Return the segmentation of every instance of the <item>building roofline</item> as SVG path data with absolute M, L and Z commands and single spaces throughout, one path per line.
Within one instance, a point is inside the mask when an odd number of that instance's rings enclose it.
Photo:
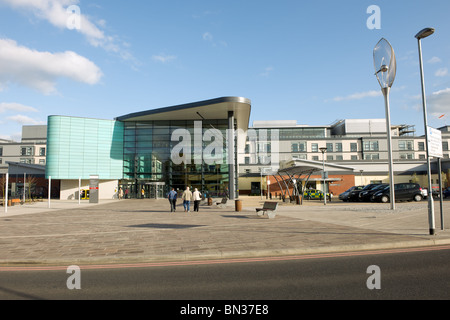
M 166 107 L 154 109 L 133 113 L 115 118 L 115 120 L 122 121 L 131 121 L 136 118 L 166 113 L 178 111 L 185 111 L 189 109 L 197 108 L 224 103 L 236 103 L 247 104 L 251 107 L 251 102 L 249 99 L 241 97 L 222 97 L 213 99 L 195 102 L 184 104 Z

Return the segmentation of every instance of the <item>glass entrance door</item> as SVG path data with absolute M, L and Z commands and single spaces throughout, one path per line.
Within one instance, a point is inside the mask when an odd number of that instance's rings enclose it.
M 151 183 L 147 183 L 147 185 L 149 192 L 149 198 L 152 199 L 161 199 L 165 198 L 165 183 L 161 182 L 155 182 Z

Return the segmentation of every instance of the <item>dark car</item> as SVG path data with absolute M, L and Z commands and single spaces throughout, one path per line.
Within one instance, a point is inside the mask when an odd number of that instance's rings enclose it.
M 446 189 L 443 191 L 443 194 L 444 198 L 450 197 L 450 187 Z
M 371 184 L 364 186 L 362 189 L 356 188 L 349 192 L 347 200 L 350 201 L 360 201 L 360 193 L 370 190 L 379 185 L 380 184 Z
M 349 201 L 349 196 L 352 191 L 357 190 L 361 190 L 365 187 L 363 186 L 354 186 L 339 195 L 339 200 L 345 201 Z
M 372 196 L 377 192 L 380 191 L 389 186 L 388 184 L 377 184 L 372 188 L 368 190 L 364 190 L 359 193 L 359 201 L 367 202 L 371 201 Z
M 413 183 L 399 183 L 394 186 L 395 199 L 401 201 L 401 200 L 406 201 L 421 201 L 423 198 L 421 188 L 419 184 Z M 376 192 L 373 197 L 374 201 L 386 203 L 390 202 L 390 188 L 388 185 L 384 190 Z

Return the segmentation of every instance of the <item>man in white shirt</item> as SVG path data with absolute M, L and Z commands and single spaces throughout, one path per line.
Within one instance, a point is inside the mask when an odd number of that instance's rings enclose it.
M 195 190 L 193 193 L 194 209 L 194 211 L 198 212 L 199 210 L 199 204 L 201 200 L 201 194 L 196 187 Z

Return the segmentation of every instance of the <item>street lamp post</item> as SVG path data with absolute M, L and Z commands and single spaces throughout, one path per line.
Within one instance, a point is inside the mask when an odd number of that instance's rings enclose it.
M 322 153 L 323 163 L 323 187 L 324 201 L 324 205 L 328 204 L 327 203 L 326 186 L 326 182 L 325 165 L 325 153 L 327 152 L 327 148 L 325 147 L 323 147 L 319 149 Z
M 386 119 L 388 150 L 389 172 L 390 196 L 390 206 L 391 210 L 395 210 L 394 174 L 393 169 L 392 149 L 391 126 L 390 116 L 389 93 L 395 79 L 396 73 L 396 60 L 394 51 L 391 45 L 386 39 L 382 38 L 378 43 L 374 49 L 374 62 L 376 73 L 375 73 L 385 99 Z
M 423 106 L 424 122 L 426 139 L 427 161 L 428 187 L 428 206 L 430 235 L 434 235 L 435 233 L 434 201 L 432 195 L 431 170 L 431 166 L 429 150 L 429 137 L 427 115 L 426 97 L 425 90 L 424 72 L 423 67 L 423 62 L 421 40 L 431 35 L 436 31 L 432 28 L 425 28 L 418 33 L 415 37 L 418 41 L 418 45 L 420 66 L 421 79 L 422 93 Z

